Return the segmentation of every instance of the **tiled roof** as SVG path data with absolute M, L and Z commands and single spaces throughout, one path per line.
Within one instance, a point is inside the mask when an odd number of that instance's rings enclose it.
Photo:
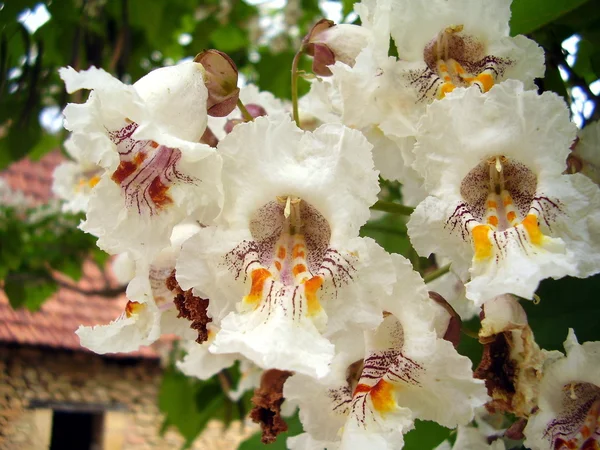
M 108 323 L 118 317 L 124 310 L 127 300 L 123 294 L 115 298 L 86 295 L 76 290 L 95 291 L 117 286 L 110 271 L 103 273 L 91 260 L 84 263 L 82 278 L 77 284 L 64 277 L 65 284 L 73 285 L 78 289 L 62 288 L 44 303 L 40 311 L 33 313 L 24 309 L 12 310 L 4 291 L 0 289 L 0 342 L 27 345 L 45 346 L 78 351 L 89 351 L 80 346 L 78 337 L 73 333 L 80 325 L 94 325 Z M 15 163 L 5 170 L 0 175 L 12 189 L 21 191 L 36 205 L 46 203 L 52 196 L 51 187 L 53 170 L 64 158 L 59 151 L 53 151 L 34 163 L 26 159 Z M 158 353 L 150 347 L 142 347 L 138 352 L 119 355 L 125 357 L 148 358 L 158 358 Z

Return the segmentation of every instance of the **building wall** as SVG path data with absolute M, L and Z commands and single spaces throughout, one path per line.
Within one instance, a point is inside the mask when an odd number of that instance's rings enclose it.
M 162 421 L 157 405 L 161 369 L 157 361 L 146 360 L 130 361 L 106 359 L 98 355 L 81 352 L 66 352 L 50 349 L 0 346 L 0 450 L 43 450 L 49 448 L 52 425 L 52 408 L 60 404 L 67 404 L 81 408 L 93 407 L 104 410 L 103 443 L 102 450 L 148 450 L 177 449 L 181 447 L 182 441 L 175 431 L 169 431 L 162 438 L 157 435 Z M 214 450 L 233 450 L 250 433 L 237 424 L 224 431 L 219 423 L 214 420 L 195 443 L 193 449 Z

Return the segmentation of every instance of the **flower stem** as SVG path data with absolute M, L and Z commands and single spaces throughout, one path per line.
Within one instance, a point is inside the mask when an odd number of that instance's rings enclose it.
M 245 122 L 249 122 L 254 120 L 254 119 L 241 100 L 241 99 L 238 98 L 237 102 L 237 106 L 240 110 L 242 114 L 242 116 Z
M 413 207 L 402 205 L 398 203 L 386 201 L 382 201 L 380 200 L 375 203 L 370 209 L 380 211 L 396 214 L 410 216 L 414 210 Z
M 298 108 L 298 78 L 299 76 L 298 67 L 300 59 L 305 50 L 304 43 L 299 51 L 295 55 L 292 63 L 291 76 L 291 92 L 293 111 L 293 118 L 297 126 L 300 127 L 299 113 Z
M 451 264 L 448 264 L 431 272 L 423 276 L 425 283 L 428 283 L 444 275 L 449 272 Z

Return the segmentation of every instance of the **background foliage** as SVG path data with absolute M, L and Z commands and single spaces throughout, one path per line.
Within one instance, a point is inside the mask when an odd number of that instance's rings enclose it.
M 154 68 L 175 63 L 208 48 L 218 48 L 230 55 L 246 79 L 282 98 L 290 98 L 290 67 L 301 38 L 315 21 L 328 13 L 330 18 L 358 21 L 352 12 L 353 1 L 282 0 L 280 5 L 234 0 L 166 0 L 162 1 L 132 0 L 11 0 L 0 3 L 0 169 L 25 156 L 36 159 L 60 145 L 66 134 L 60 130 L 60 112 L 68 101 L 83 101 L 81 92 L 68 98 L 58 77 L 57 68 L 69 65 L 81 70 L 94 65 L 108 70 L 124 81 L 133 82 Z M 581 126 L 599 118 L 598 94 L 600 87 L 600 9 L 596 0 L 513 0 L 511 29 L 512 35 L 527 34 L 546 49 L 547 72 L 538 89 L 556 91 L 569 103 L 576 123 Z M 105 263 L 102 254 L 94 248 L 94 239 L 75 229 L 80 218 L 57 213 L 55 209 L 43 210 L 0 206 L 0 278 L 13 306 L 37 309 L 58 286 L 54 273 L 61 272 L 75 280 L 80 276 L 82 260 L 92 254 L 100 264 Z M 541 304 L 525 303 L 533 330 L 540 345 L 548 349 L 561 349 L 568 327 L 574 327 L 581 341 L 600 340 L 600 304 L 597 300 L 600 277 L 585 279 L 544 280 L 539 290 Z M 237 368 L 206 382 L 189 379 L 177 372 L 171 363 L 165 372 L 159 404 L 166 417 L 164 427 L 176 426 L 189 444 L 200 433 L 209 419 L 215 417 L 228 421 L 244 415 L 248 407 L 248 396 L 237 404 L 230 403 L 223 391 L 223 376 L 236 381 Z M 429 261 L 415 257 L 407 237 L 404 218 L 387 213 L 364 226 L 361 234 L 373 237 L 389 251 L 405 254 L 420 270 L 426 270 Z M 421 422 L 407 437 L 407 450 L 431 448 L 453 433 L 433 423 Z M 477 341 L 465 335 L 459 350 L 477 362 L 482 348 Z M 401 201 L 401 187 L 387 182 L 385 200 Z M 49 14 L 50 19 L 35 31 L 31 24 L 32 17 L 40 17 L 42 4 Z M 245 450 L 262 448 L 258 437 L 254 436 L 239 448 Z M 290 436 L 301 431 L 297 417 L 290 420 Z M 285 436 L 281 436 L 271 448 L 284 448 Z M 465 326 L 475 331 L 479 324 L 475 321 Z M 300 90 L 306 91 L 309 84 L 301 81 Z

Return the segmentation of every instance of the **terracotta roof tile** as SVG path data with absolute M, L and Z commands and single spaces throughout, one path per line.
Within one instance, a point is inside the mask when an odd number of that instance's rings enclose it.
M 62 288 L 44 303 L 40 311 L 34 313 L 24 309 L 12 310 L 4 291 L 0 290 L 0 342 L 34 345 L 89 352 L 80 346 L 79 339 L 74 332 L 81 325 L 94 325 L 108 323 L 118 317 L 123 311 L 127 300 L 124 295 L 114 298 L 86 295 L 67 288 Z M 64 159 L 59 150 L 49 153 L 36 162 L 25 159 L 13 164 L 0 174 L 12 189 L 22 191 L 34 205 L 44 204 L 52 198 L 51 186 L 53 169 Z M 109 275 L 108 284 L 105 276 L 93 262 L 87 260 L 83 267 L 83 278 L 74 286 L 84 290 L 97 290 L 106 287 L 117 287 L 113 277 Z M 158 353 L 150 347 L 142 347 L 138 352 L 115 355 L 125 357 L 158 358 Z M 71 284 L 70 279 L 60 277 Z

